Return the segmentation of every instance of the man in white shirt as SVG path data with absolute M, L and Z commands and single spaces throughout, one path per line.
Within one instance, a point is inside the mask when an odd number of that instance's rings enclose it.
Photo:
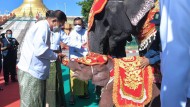
M 81 21 L 82 19 L 78 17 L 74 19 L 74 29 L 71 31 L 70 36 L 70 40 L 68 44 L 70 48 L 70 58 L 75 58 L 82 57 L 87 55 L 88 51 L 86 47 L 87 41 L 87 30 L 83 28 L 83 21 Z
M 87 39 L 87 30 L 83 28 L 83 20 L 79 17 L 78 17 L 74 19 L 74 28 L 71 32 L 69 36 L 70 36 L 70 40 L 68 44 L 69 45 L 69 49 L 70 59 L 73 59 L 86 56 L 88 52 L 87 47 L 86 49 Z M 75 78 L 72 78 L 72 73 L 70 73 L 70 77 L 71 91 L 70 103 L 72 106 L 75 102 L 74 99 L 74 95 L 76 95 L 80 96 L 84 98 L 89 98 L 88 91 L 88 86 L 87 88 L 88 81 L 81 81 Z M 72 72 L 71 70 L 70 72 Z
M 160 32 L 162 46 L 161 63 L 162 80 L 161 93 L 161 106 L 164 107 L 190 107 L 190 20 L 189 22 L 190 16 L 190 10 L 189 8 L 190 4 L 190 0 L 160 0 L 161 17 L 161 21 Z
M 21 102 L 20 106 L 23 107 L 45 107 L 45 88 L 46 83 L 45 81 L 48 77 L 49 76 L 50 64 L 50 60 L 54 60 L 61 59 L 64 55 L 61 53 L 57 53 L 53 52 L 50 48 L 50 34 L 53 29 L 59 29 L 60 26 L 64 24 L 65 20 L 60 20 L 60 17 L 56 15 L 57 14 L 53 11 L 49 13 L 49 17 L 45 20 L 40 21 L 30 28 L 25 37 L 24 42 L 22 48 L 20 59 L 18 65 L 17 65 L 19 69 L 18 73 L 18 77 L 20 90 L 20 96 Z M 57 22 L 59 22 L 59 26 L 58 27 Z
M 61 62 L 57 60 L 51 60 L 50 69 L 50 73 L 49 78 L 46 83 L 47 83 L 46 90 L 47 88 L 46 97 L 47 97 L 46 100 L 46 104 L 48 103 L 50 107 L 53 106 L 51 107 L 55 106 L 55 104 L 58 106 L 66 106 L 64 94 L 63 82 L 62 75 Z M 61 30 L 58 32 L 52 32 L 51 37 L 50 35 L 50 40 L 51 44 L 50 49 L 54 51 L 55 52 L 62 52 L 60 45 L 60 43 L 63 43 L 64 39 L 64 35 L 65 33 Z
M 60 51 L 60 42 L 63 42 L 64 40 L 64 33 L 65 35 L 64 31 L 60 30 L 59 32 L 52 32 L 51 36 L 50 37 L 51 47 L 49 48 L 56 51 Z
M 64 106 L 64 107 L 66 106 L 64 94 L 63 82 L 62 75 L 61 62 L 57 60 L 51 60 L 50 68 L 50 72 L 49 79 L 47 79 L 46 94 L 46 105 L 49 105 L 50 107 L 59 106 L 57 107 Z M 62 28 L 64 26 L 63 24 L 59 27 L 58 28 L 60 29 L 53 29 L 53 30 L 50 37 L 50 43 L 51 41 L 50 49 L 54 51 L 55 52 L 61 52 L 60 43 L 60 42 L 64 42 L 64 35 L 65 33 L 59 28 Z M 65 20 L 66 21 L 66 14 L 59 10 L 56 10 L 55 13 L 62 14 L 64 14 Z M 59 26 L 58 22 L 57 25 Z M 47 15 L 46 17 L 48 17 Z

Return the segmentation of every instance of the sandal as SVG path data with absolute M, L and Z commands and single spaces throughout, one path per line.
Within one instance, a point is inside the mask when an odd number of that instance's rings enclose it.
M 78 98 L 87 99 L 91 98 L 90 97 L 89 94 L 86 94 L 78 96 Z
M 69 104 L 72 105 L 76 104 L 75 103 L 74 97 L 73 94 L 70 98 Z
M 69 103 L 71 105 L 75 105 L 75 101 L 74 100 L 70 100 Z

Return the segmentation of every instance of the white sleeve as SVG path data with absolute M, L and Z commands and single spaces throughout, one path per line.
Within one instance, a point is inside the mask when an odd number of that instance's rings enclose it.
M 86 29 L 85 34 L 85 42 L 88 42 L 88 31 Z
M 51 60 L 56 60 L 58 56 L 57 55 L 56 53 L 55 53 L 51 50 L 50 49 L 46 43 L 48 38 L 48 30 L 47 26 L 39 26 L 36 30 L 36 32 L 34 34 L 33 44 L 34 48 L 34 54 L 37 58 L 38 57 Z
M 70 36 L 70 38 L 68 46 L 73 47 L 80 49 L 82 47 L 82 43 L 77 41 L 77 38 L 75 34 L 73 33 L 75 32 L 71 32 L 69 36 Z

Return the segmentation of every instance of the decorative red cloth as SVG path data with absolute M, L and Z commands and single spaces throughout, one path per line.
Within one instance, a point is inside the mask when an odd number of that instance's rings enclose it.
M 68 65 L 69 61 L 69 58 L 63 58 L 62 61 L 63 66 L 64 65 Z
M 153 68 L 149 66 L 144 69 L 140 69 L 139 66 L 140 66 L 140 62 L 142 59 L 143 58 L 138 56 L 134 56 L 132 57 L 128 57 L 117 59 L 113 59 L 114 63 L 114 69 L 110 71 L 110 77 L 114 77 L 113 96 L 113 101 L 116 106 L 117 107 L 145 107 L 143 106 L 150 102 L 152 95 L 153 74 L 154 69 Z M 84 57 L 75 59 L 78 63 L 82 63 L 86 65 L 88 65 L 105 64 L 108 60 L 109 56 L 90 52 L 86 57 Z
M 117 107 L 145 107 L 143 106 L 150 102 L 152 95 L 153 74 L 153 68 L 149 66 L 144 69 L 140 69 L 139 66 L 140 66 L 140 62 L 142 59 L 143 58 L 138 56 L 135 56 L 131 57 L 127 57 L 119 59 L 114 59 L 114 69 L 110 74 L 110 76 L 114 76 L 113 95 L 113 101 L 116 106 Z
M 75 59 L 75 61 L 79 62 L 77 63 L 82 63 L 86 65 L 97 65 L 98 64 L 99 65 L 104 64 L 108 61 L 108 57 L 109 56 L 96 53 L 90 52 L 89 53 L 87 56 Z
M 88 21 L 88 30 L 89 32 L 93 24 L 94 20 L 94 16 L 102 11 L 105 6 L 107 2 L 107 0 L 94 0 L 93 4 L 90 11 Z
M 140 31 L 138 38 L 139 44 L 140 42 L 140 46 L 139 48 L 143 50 L 146 48 L 147 48 L 148 44 L 151 44 L 152 40 L 151 42 L 150 37 L 155 36 L 156 36 L 157 28 L 156 30 L 155 24 L 149 22 L 154 19 L 154 17 L 155 13 L 159 12 L 159 0 L 157 0 L 155 3 L 155 4 L 154 8 L 153 8 L 149 11 L 145 22 Z
M 79 63 L 81 63 L 87 65 L 92 65 L 101 64 L 105 64 L 108 60 L 108 58 L 109 56 L 96 53 L 90 52 L 89 52 L 87 56 L 74 59 L 71 59 Z M 65 58 L 62 60 L 62 64 L 65 65 L 67 65 L 69 63 L 69 59 Z

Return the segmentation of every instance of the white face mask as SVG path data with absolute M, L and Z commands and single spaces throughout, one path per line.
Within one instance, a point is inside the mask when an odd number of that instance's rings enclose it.
M 77 32 L 81 30 L 82 28 L 83 27 L 79 25 L 75 25 L 77 26 L 74 26 L 75 31 L 77 31 Z
M 8 38 L 12 38 L 12 34 L 8 34 L 7 36 Z
M 53 28 L 53 32 L 58 32 L 62 29 L 60 27 L 56 26 L 54 27 Z

